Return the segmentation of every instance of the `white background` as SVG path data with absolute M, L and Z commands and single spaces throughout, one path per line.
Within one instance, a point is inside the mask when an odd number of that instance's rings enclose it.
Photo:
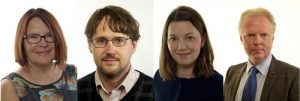
M 296 0 L 210 0 L 126 0 L 106 0 L 46 0 L 9 0 L 5 1 L 0 1 L 0 10 L 1 14 L 0 19 L 0 79 L 19 68 L 18 64 L 14 62 L 14 41 L 17 24 L 21 17 L 28 9 L 40 7 L 44 8 L 53 14 L 56 18 L 61 26 L 64 33 L 68 48 L 68 59 L 67 63 L 76 65 L 78 70 L 78 78 L 80 78 L 96 69 L 92 56 L 88 49 L 87 42 L 84 32 L 85 27 L 88 20 L 92 13 L 97 9 L 109 5 L 115 5 L 123 7 L 131 13 L 140 23 L 140 31 L 141 35 L 136 52 L 131 60 L 133 67 L 145 73 L 152 77 L 154 73 L 158 68 L 160 47 L 161 43 L 161 36 L 164 24 L 167 17 L 171 11 L 180 5 L 190 6 L 199 12 L 202 16 L 208 28 L 208 32 L 215 55 L 215 59 L 214 63 L 215 69 L 225 77 L 227 70 L 231 65 L 246 61 L 247 60 L 247 56 L 239 39 L 238 27 L 238 23 L 240 15 L 245 9 L 256 7 L 264 7 L 272 12 L 276 20 L 277 26 L 272 52 L 276 58 L 282 60 L 298 67 L 300 66 L 300 44 L 300 29 L 300 11 L 300 1 Z

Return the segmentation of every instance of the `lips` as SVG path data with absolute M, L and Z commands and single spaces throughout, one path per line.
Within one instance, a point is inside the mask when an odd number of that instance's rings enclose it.
M 176 53 L 179 57 L 183 58 L 189 55 L 190 54 L 192 53 Z
M 46 50 L 44 51 L 38 51 L 36 52 L 38 55 L 45 56 L 49 54 L 51 50 Z
M 256 52 L 263 51 L 265 49 L 253 49 L 252 51 Z
M 114 64 L 115 62 L 119 61 L 119 59 L 114 57 L 104 57 L 102 60 L 105 64 L 110 65 Z

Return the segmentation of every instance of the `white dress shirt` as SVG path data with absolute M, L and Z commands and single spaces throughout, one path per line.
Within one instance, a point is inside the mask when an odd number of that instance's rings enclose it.
M 119 101 L 127 94 L 137 81 L 139 77 L 140 73 L 134 70 L 135 69 L 130 68 L 129 72 L 122 83 L 118 87 L 113 89 L 111 93 L 108 92 L 104 87 L 101 81 L 101 78 L 99 78 L 98 71 L 95 72 L 95 81 L 97 90 L 99 95 L 103 100 L 104 101 Z

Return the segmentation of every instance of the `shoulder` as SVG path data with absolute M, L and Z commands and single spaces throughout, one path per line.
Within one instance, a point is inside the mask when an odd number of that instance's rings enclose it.
M 226 75 L 233 73 L 236 73 L 236 71 L 242 71 L 243 68 L 242 67 L 246 66 L 247 62 L 242 62 L 244 63 L 234 64 L 236 65 L 231 65 L 227 71 Z
M 218 72 L 214 70 L 214 74 L 213 74 L 212 78 L 218 81 L 224 82 L 223 81 L 223 76 Z
M 77 81 L 77 90 L 79 95 L 84 94 L 93 93 L 91 92 L 96 92 L 96 86 L 94 78 L 95 78 L 94 76 L 95 72 L 93 72 L 81 78 Z
M 94 81 L 95 77 L 94 74 L 95 76 L 95 71 L 83 77 L 78 80 L 78 84 L 83 84 L 88 83 L 92 81 Z
M 13 82 L 6 78 L 4 78 L 1 82 L 1 92 L 5 92 L 7 90 L 14 90 Z
M 154 78 L 154 84 L 159 84 L 163 82 L 163 80 L 160 75 L 159 71 L 158 69 L 155 73 Z
M 278 60 L 274 58 L 274 61 L 273 59 L 270 66 L 270 70 L 275 69 L 281 73 L 287 74 L 290 75 L 294 75 L 299 76 L 299 68 L 283 61 L 279 60 Z
M 149 76 L 137 70 L 135 71 L 137 71 L 141 74 L 140 75 L 137 82 L 136 82 L 135 86 L 139 85 L 137 86 L 141 87 L 142 84 L 143 88 L 142 87 L 143 91 L 150 92 L 151 92 L 153 88 L 153 79 Z
M 13 82 L 11 82 L 8 78 L 7 80 L 6 78 L 2 80 L 1 83 L 1 96 L 2 96 L 1 100 L 8 101 L 18 101 L 18 97 L 16 92 L 15 89 Z
M 67 73 L 72 74 L 77 74 L 77 70 L 75 65 L 71 64 L 67 64 L 65 70 L 63 70 Z
M 142 79 L 148 81 L 153 81 L 153 78 L 147 75 L 140 71 L 136 70 L 135 71 L 139 72 L 140 76 L 139 75 L 139 79 Z
M 236 65 L 231 65 L 228 70 L 235 70 L 239 69 L 247 64 L 247 62 L 242 62 L 244 63 L 234 64 Z
M 271 64 L 274 64 L 274 66 L 287 68 L 289 70 L 295 71 L 299 70 L 299 68 L 290 64 L 280 60 L 274 59 Z

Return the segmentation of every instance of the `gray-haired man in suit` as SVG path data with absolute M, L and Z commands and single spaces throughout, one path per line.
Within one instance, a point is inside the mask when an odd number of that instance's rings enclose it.
M 267 10 L 263 8 L 256 8 L 250 9 L 242 13 L 239 25 L 240 38 L 246 52 L 248 56 L 248 61 L 243 63 L 231 66 L 228 70 L 226 76 L 224 87 L 224 93 L 225 101 L 299 101 L 299 68 L 296 67 L 289 64 L 276 59 L 271 53 L 272 46 L 274 38 L 274 34 L 276 25 L 273 15 Z

